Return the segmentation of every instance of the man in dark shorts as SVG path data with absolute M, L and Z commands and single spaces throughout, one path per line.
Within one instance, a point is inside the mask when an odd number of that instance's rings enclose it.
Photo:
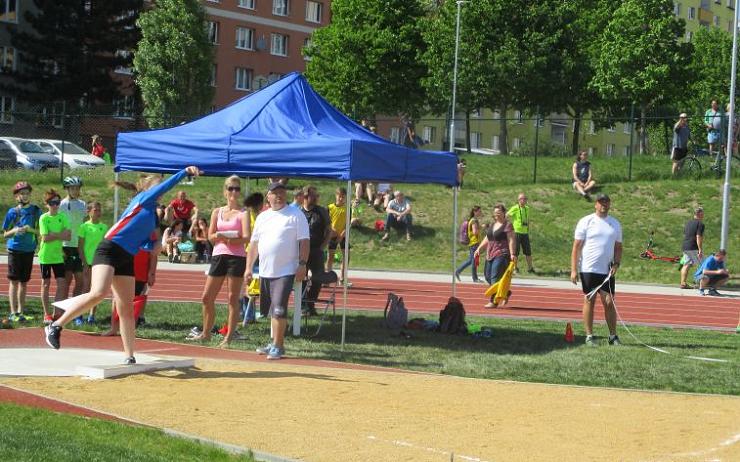
M 615 289 L 615 275 L 620 265 L 622 254 L 622 232 L 620 222 L 608 214 L 610 207 L 610 198 L 604 194 L 599 194 L 595 203 L 595 213 L 580 219 L 576 227 L 571 259 L 571 282 L 576 285 L 580 274 L 583 292 L 585 295 L 583 307 L 583 320 L 586 333 L 586 344 L 592 346 L 596 345 L 593 333 L 593 315 L 596 292 L 600 295 L 610 336 L 608 341 L 609 345 L 621 345 L 616 332 L 617 316 L 613 298 Z
M 679 121 L 674 126 L 673 132 L 674 131 L 671 155 L 672 165 L 672 174 L 675 176 L 679 171 L 688 152 L 688 141 L 690 137 L 690 132 L 687 121 L 687 114 L 682 112 L 679 116 Z
M 304 213 L 297 208 L 288 206 L 286 199 L 287 193 L 284 183 L 274 182 L 269 185 L 267 197 L 270 208 L 264 211 L 257 216 L 251 236 L 246 265 L 245 280 L 248 285 L 252 281 L 254 261 L 259 257 L 260 297 L 260 308 L 269 307 L 268 315 L 271 319 L 272 341 L 265 346 L 257 349 L 258 353 L 267 355 L 267 359 L 275 360 L 281 359 L 284 354 L 284 337 L 287 324 L 288 300 L 294 281 L 304 281 L 307 272 L 306 265 L 309 254 L 309 227 Z
M 703 236 L 706 225 L 703 223 L 704 213 L 702 206 L 695 209 L 693 219 L 687 222 L 684 228 L 684 238 L 682 246 L 682 250 L 683 254 L 682 259 L 683 265 L 680 271 L 680 289 L 686 289 L 692 288 L 687 284 L 687 279 L 690 267 L 700 265 L 703 259 Z
M 328 245 L 331 235 L 331 223 L 329 214 L 326 208 L 318 205 L 319 194 L 316 188 L 312 186 L 306 186 L 304 189 L 304 198 L 302 210 L 308 223 L 310 239 L 309 252 L 307 263 L 307 267 L 310 273 L 312 279 L 318 278 L 325 272 L 324 257 L 324 252 Z M 307 315 L 316 315 L 315 304 L 313 301 L 319 297 L 321 286 L 319 283 L 315 283 L 310 286 L 306 295 L 307 300 L 305 310 Z

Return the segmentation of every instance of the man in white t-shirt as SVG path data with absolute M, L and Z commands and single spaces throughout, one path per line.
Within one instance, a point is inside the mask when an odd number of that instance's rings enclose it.
M 247 270 L 245 274 L 245 280 L 248 285 L 253 278 L 252 267 L 259 256 L 260 298 L 260 307 L 269 307 L 273 337 L 273 341 L 266 346 L 257 349 L 258 353 L 267 355 L 267 359 L 281 359 L 284 354 L 284 337 L 287 324 L 288 299 L 293 286 L 294 280 L 301 281 L 305 279 L 307 271 L 306 267 L 309 251 L 309 227 L 304 213 L 297 208 L 288 206 L 286 202 L 287 193 L 285 185 L 280 182 L 272 182 L 268 188 L 267 201 L 271 207 L 257 216 L 252 232 L 247 259 Z
M 608 195 L 598 194 L 595 204 L 595 213 L 580 219 L 576 227 L 571 259 L 571 281 L 576 285 L 580 274 L 583 292 L 585 295 L 583 307 L 583 322 L 586 330 L 586 345 L 596 345 L 593 333 L 593 315 L 596 293 L 592 294 L 597 288 L 605 311 L 605 316 L 609 331 L 609 345 L 621 345 L 616 332 L 617 317 L 613 297 L 615 289 L 615 275 L 620 265 L 622 254 L 622 232 L 620 222 L 608 214 L 610 207 L 610 199 Z M 608 276 L 608 282 L 604 283 Z

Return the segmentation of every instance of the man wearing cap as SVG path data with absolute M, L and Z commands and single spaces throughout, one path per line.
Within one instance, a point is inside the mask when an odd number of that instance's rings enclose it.
M 288 299 L 295 280 L 302 281 L 306 275 L 306 266 L 309 250 L 309 228 L 304 214 L 296 208 L 287 206 L 286 200 L 287 192 L 284 183 L 274 182 L 268 188 L 267 200 L 270 207 L 257 216 L 251 238 L 247 258 L 247 269 L 245 273 L 245 280 L 248 285 L 252 281 L 254 263 L 259 256 L 260 266 L 259 270 L 260 282 L 260 308 L 269 307 L 269 316 L 271 320 L 272 341 L 266 346 L 257 349 L 258 353 L 267 355 L 267 359 L 280 360 L 284 354 L 284 337 L 287 324 Z
M 580 275 L 582 290 L 585 295 L 583 307 L 583 321 L 586 333 L 586 345 L 596 345 L 593 333 L 593 315 L 596 293 L 600 296 L 605 313 L 605 317 L 609 331 L 608 344 L 613 345 L 621 345 L 616 332 L 617 317 L 613 299 L 615 288 L 615 275 L 620 265 L 622 254 L 622 232 L 620 222 L 608 214 L 610 207 L 610 197 L 605 194 L 598 194 L 595 204 L 595 213 L 582 218 L 577 224 L 571 257 L 571 282 L 576 285 Z
M 680 113 L 678 122 L 674 126 L 673 132 L 674 130 L 671 155 L 672 165 L 672 173 L 675 177 L 679 171 L 688 152 L 688 141 L 690 137 L 690 132 L 687 121 L 687 113 Z
M 684 238 L 682 247 L 683 255 L 681 260 L 683 265 L 680 271 L 680 289 L 686 289 L 692 288 L 687 283 L 687 279 L 690 267 L 701 263 L 703 259 L 703 237 L 705 226 L 703 222 L 704 212 L 702 207 L 697 207 L 694 211 L 694 217 L 685 224 L 684 231 Z
M 385 227 L 385 233 L 381 240 L 386 241 L 389 237 L 391 228 L 397 228 L 401 231 L 405 231 L 407 241 L 411 239 L 411 227 L 412 223 L 411 204 L 401 191 L 396 190 L 394 194 L 394 199 L 389 202 L 386 208 L 387 216 Z

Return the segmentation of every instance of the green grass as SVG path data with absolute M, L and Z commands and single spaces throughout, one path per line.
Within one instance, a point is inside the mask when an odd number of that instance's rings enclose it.
M 59 461 L 82 460 L 90 461 L 121 460 L 143 462 L 162 462 L 175 460 L 200 461 L 238 461 L 251 462 L 255 460 L 251 455 L 234 455 L 215 447 L 167 435 L 160 430 L 58 413 L 4 403 L 0 403 L 0 418 L 5 424 L 0 436 L 0 460 L 13 461 Z
M 319 338 L 289 338 L 286 344 L 289 357 L 332 360 L 485 379 L 500 379 L 561 384 L 740 395 L 740 358 L 737 335 L 704 330 L 637 327 L 629 327 L 642 342 L 670 351 L 671 355 L 661 354 L 641 346 L 620 326 L 619 332 L 624 344 L 621 348 L 607 346 L 605 337 L 600 338 L 601 345 L 595 348 L 584 346 L 581 325 L 574 325 L 577 336 L 574 345 L 564 342 L 565 323 L 477 317 L 469 317 L 467 322 L 493 328 L 493 337 L 453 336 L 425 331 L 407 331 L 412 337 L 408 339 L 381 326 L 382 312 L 349 311 L 345 352 L 340 352 L 341 322 L 325 325 Z M 198 303 L 149 303 L 146 314 L 147 324 L 136 332 L 139 337 L 184 343 L 184 338 L 191 327 L 201 323 L 201 308 Z M 264 320 L 241 331 L 248 339 L 233 342 L 233 348 L 249 351 L 268 342 L 270 324 Z M 705 362 L 684 358 L 698 356 L 729 360 L 725 363 Z M 98 313 L 98 317 L 105 325 L 110 307 L 106 303 Z M 221 306 L 217 311 L 217 324 L 225 323 L 226 310 Z M 596 335 L 606 335 L 606 326 L 597 326 Z M 32 311 L 40 313 L 37 300 L 32 300 Z M 107 325 L 85 328 L 90 331 L 103 330 Z M 214 337 L 210 345 L 215 346 L 220 340 Z
M 717 248 L 720 240 L 722 181 L 710 174 L 699 180 L 670 178 L 670 163 L 667 159 L 648 156 L 636 156 L 633 165 L 633 182 L 627 182 L 628 158 L 622 157 L 593 159 L 596 180 L 602 185 L 600 191 L 608 193 L 612 199 L 612 214 L 622 222 L 624 234 L 624 254 L 619 280 L 637 282 L 676 284 L 678 280 L 677 266 L 662 262 L 641 260 L 639 256 L 651 231 L 655 231 L 655 252 L 660 255 L 680 255 L 684 223 L 691 218 L 691 208 L 701 204 L 705 209 L 706 234 L 705 249 L 710 252 Z M 460 197 L 460 222 L 473 205 L 482 205 L 488 218 L 495 203 L 513 204 L 519 192 L 526 192 L 533 208 L 531 234 L 535 265 L 541 276 L 564 278 L 569 274 L 569 262 L 573 231 L 579 218 L 593 212 L 593 205 L 573 193 L 569 180 L 572 158 L 544 157 L 538 159 L 537 184 L 532 183 L 533 157 L 528 157 L 467 155 L 468 171 Z M 452 231 L 452 189 L 433 185 L 396 185 L 410 196 L 414 209 L 414 241 L 408 242 L 394 234 L 389 243 L 381 242 L 373 227 L 374 221 L 385 216 L 368 206 L 359 214 L 364 226 L 352 231 L 352 269 L 383 269 L 440 272 L 450 270 Z M 113 194 L 110 185 L 112 174 L 108 168 L 82 173 L 85 183 L 83 199 L 103 202 L 104 222 L 112 222 Z M 201 178 L 192 186 L 182 186 L 206 215 L 224 200 L 221 195 L 222 178 Z M 33 199 L 38 203 L 45 188 L 59 186 L 59 172 L 27 173 L 24 177 L 34 184 Z M 733 252 L 740 247 L 739 219 L 736 212 L 731 218 L 728 248 L 730 252 L 728 262 L 731 273 L 736 274 L 740 268 Z M 326 204 L 333 200 L 333 192 L 340 182 L 317 181 L 321 194 L 321 203 Z M 0 190 L 8 191 L 18 178 L 18 172 L 0 172 Z M 264 189 L 265 182 L 252 180 L 249 187 L 254 191 Z M 0 204 L 3 209 L 12 205 L 12 199 L 8 193 Z M 738 197 L 738 171 L 734 175 L 733 197 Z M 307 185 L 309 180 L 291 180 L 291 185 Z M 466 257 L 466 249 L 459 248 L 458 263 Z M 123 206 L 131 195 L 123 191 Z M 126 173 L 123 178 L 134 179 L 136 174 Z M 164 198 L 170 199 L 174 191 Z

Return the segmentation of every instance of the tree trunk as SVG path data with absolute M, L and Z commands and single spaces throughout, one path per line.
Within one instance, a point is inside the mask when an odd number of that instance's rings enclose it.
M 643 155 L 647 153 L 648 149 L 647 137 L 646 116 L 647 109 L 645 105 L 641 105 L 640 142 L 640 154 Z
M 574 125 L 572 147 L 572 156 L 574 157 L 578 154 L 580 138 L 580 132 L 582 120 L 582 113 L 578 110 L 576 110 L 574 116 Z
M 465 144 L 466 148 L 466 151 L 469 155 L 471 152 L 470 127 L 470 111 L 466 109 L 465 114 L 465 132 L 466 140 Z
M 509 154 L 508 145 L 507 112 L 507 106 L 504 104 L 502 104 L 499 110 L 500 117 L 499 121 L 500 125 L 500 132 L 499 149 L 501 154 L 507 155 Z

